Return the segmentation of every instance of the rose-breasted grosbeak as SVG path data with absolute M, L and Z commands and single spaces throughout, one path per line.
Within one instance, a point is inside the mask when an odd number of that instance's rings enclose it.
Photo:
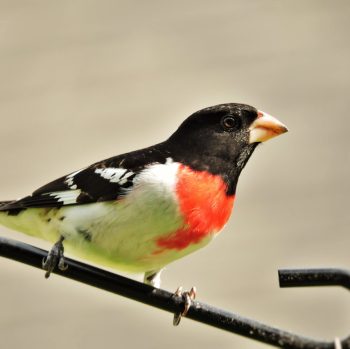
M 38 189 L 31 195 L 16 201 L 7 201 L 0 204 L 0 223 L 5 226 L 55 243 L 44 264 L 48 277 L 55 265 L 64 270 L 63 245 L 82 257 L 122 270 L 145 273 L 145 282 L 160 287 L 160 270 L 166 265 L 206 245 L 223 229 L 231 214 L 239 175 L 258 144 L 287 131 L 286 127 L 273 117 L 248 105 L 229 103 L 203 109 L 189 116 L 168 140 L 150 147 L 110 158 L 99 162 L 58 179 Z

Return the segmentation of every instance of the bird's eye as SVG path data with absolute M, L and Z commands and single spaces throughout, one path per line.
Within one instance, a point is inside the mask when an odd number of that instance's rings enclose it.
M 235 130 L 239 128 L 241 124 L 240 118 L 239 117 L 231 116 L 226 116 L 222 118 L 221 123 L 222 127 L 227 131 L 231 131 Z

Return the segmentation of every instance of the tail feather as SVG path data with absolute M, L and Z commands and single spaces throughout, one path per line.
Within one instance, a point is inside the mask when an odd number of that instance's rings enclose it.
M 16 216 L 21 212 L 25 209 L 24 208 L 16 207 L 17 206 L 12 204 L 18 202 L 15 200 L 12 201 L 0 201 L 0 213 L 5 213 L 10 216 Z
M 0 201 L 0 211 L 2 211 L 4 207 L 8 205 L 13 202 L 15 201 L 13 200 L 11 201 Z

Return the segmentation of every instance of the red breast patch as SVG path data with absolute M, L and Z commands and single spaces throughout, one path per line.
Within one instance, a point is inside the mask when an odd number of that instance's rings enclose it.
M 227 186 L 220 176 L 211 174 L 205 171 L 195 171 L 186 166 L 180 165 L 178 172 L 178 181 L 176 187 L 176 192 L 178 199 L 179 207 L 184 219 L 184 227 L 166 237 L 158 238 L 157 245 L 163 249 L 171 249 L 182 250 L 191 244 L 195 244 L 199 242 L 208 235 L 221 230 L 229 218 L 233 207 L 234 196 L 228 196 L 226 193 Z

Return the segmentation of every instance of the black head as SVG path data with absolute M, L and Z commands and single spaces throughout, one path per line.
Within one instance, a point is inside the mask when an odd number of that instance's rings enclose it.
M 229 192 L 234 193 L 239 174 L 243 168 L 259 142 L 268 139 L 255 134 L 252 139 L 252 131 L 256 129 L 262 130 L 262 122 L 257 126 L 257 120 L 265 120 L 267 114 L 261 112 L 249 105 L 232 103 L 227 103 L 206 108 L 196 112 L 186 119 L 169 139 L 166 143 L 172 154 L 175 160 L 185 163 L 196 170 L 207 170 L 214 174 L 220 174 L 229 185 Z M 263 132 L 271 131 L 271 127 L 265 128 Z M 277 122 L 277 120 L 269 116 L 269 117 Z
M 232 154 L 237 152 L 243 145 L 247 145 L 249 141 L 249 128 L 258 115 L 258 111 L 253 107 L 247 105 L 230 103 L 231 104 L 222 104 L 206 108 L 196 112 L 189 117 L 182 123 L 178 129 L 169 139 L 177 142 L 181 142 L 183 146 L 188 147 L 193 150 L 198 150 L 202 153 L 207 153 L 211 155 L 215 154 L 220 157 L 228 157 L 232 160 Z

